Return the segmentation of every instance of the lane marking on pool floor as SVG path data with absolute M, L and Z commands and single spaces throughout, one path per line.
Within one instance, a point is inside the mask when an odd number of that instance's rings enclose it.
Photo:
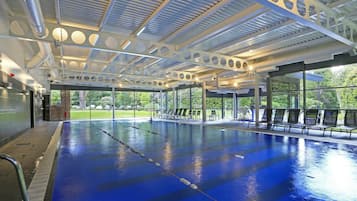
M 182 183 L 192 189 L 199 192 L 200 193 L 206 197 L 211 200 L 217 201 L 217 200 L 207 193 L 205 192 L 201 189 L 195 184 L 186 179 L 187 178 L 180 177 L 176 174 L 173 172 L 162 167 L 160 163 L 155 161 L 152 158 L 145 156 L 145 154 L 135 149 L 123 141 L 117 138 L 113 135 L 107 131 L 103 129 L 99 128 L 103 133 L 110 137 L 115 141 L 119 143 L 124 146 L 133 153 L 146 160 L 159 168 L 160 168 L 166 173 L 174 177 L 180 181 Z

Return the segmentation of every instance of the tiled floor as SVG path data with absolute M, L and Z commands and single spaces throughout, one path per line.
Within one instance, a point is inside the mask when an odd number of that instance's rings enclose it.
M 34 174 L 37 163 L 36 162 L 43 154 L 44 150 L 45 151 L 54 131 L 57 126 L 58 122 L 40 122 L 38 126 L 33 129 L 29 129 L 10 142 L 0 147 L 0 153 L 5 153 L 10 155 L 17 159 L 22 165 L 27 186 L 29 185 Z M 21 200 L 20 193 L 14 168 L 8 162 L 4 161 L 0 161 L 0 200 L 8 201 L 12 201 Z

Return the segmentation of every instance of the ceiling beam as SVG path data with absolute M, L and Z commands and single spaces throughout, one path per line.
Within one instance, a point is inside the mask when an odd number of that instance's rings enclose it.
M 266 10 L 263 5 L 257 4 L 255 4 L 234 15 L 228 18 L 220 23 L 213 26 L 203 32 L 202 32 L 194 37 L 187 40 L 179 45 L 178 44 L 178 49 L 180 49 L 188 46 L 192 46 L 203 41 L 204 40 L 226 30 L 227 30 L 243 22 L 259 15 Z
M 108 20 L 110 14 L 113 8 L 115 0 L 110 0 L 106 8 L 104 13 L 98 26 L 98 31 L 102 31 L 102 30 L 104 26 Z M 88 63 L 93 52 L 92 48 L 88 53 L 87 60 L 86 62 Z M 84 69 L 82 70 L 86 70 L 87 68 L 87 64 Z M 98 41 L 97 39 L 96 43 Z
M 353 22 L 345 18 L 340 17 L 334 10 L 319 2 L 320 1 L 302 0 L 292 0 L 288 1 L 280 0 L 255 0 L 259 3 L 273 10 L 290 18 L 303 25 L 311 28 L 326 35 L 351 47 L 356 48 L 357 44 L 354 38 L 354 34 L 357 33 L 357 25 Z M 318 16 L 312 16 L 316 14 Z
M 221 52 L 225 54 L 232 55 L 236 54 L 235 50 L 236 51 L 239 51 L 242 46 L 242 44 L 247 44 L 247 43 L 255 41 L 260 38 L 268 35 L 273 31 L 277 31 L 281 29 L 283 29 L 296 23 L 294 20 L 288 18 L 288 19 L 272 26 L 268 27 L 267 27 L 247 36 L 239 38 L 229 41 L 214 48 L 211 50 Z M 340 0 L 326 5 L 330 8 L 332 8 L 337 7 L 346 3 L 349 0 Z M 260 56 L 254 54 L 252 58 L 256 58 Z M 275 44 L 277 42 L 275 41 L 270 41 Z M 255 48 L 251 48 L 249 49 L 253 49 Z M 251 57 L 249 57 L 250 61 Z
M 160 12 L 163 9 L 169 4 L 170 0 L 165 0 L 165 1 L 161 3 L 159 7 L 158 7 L 152 12 L 150 16 L 145 19 L 140 25 L 140 26 L 133 31 L 131 35 L 133 37 L 137 37 L 139 33 L 143 31 L 150 21 L 156 17 Z M 125 40 L 120 46 L 125 49 L 126 48 L 130 45 L 131 41 Z M 111 58 L 111 64 L 117 57 L 121 54 L 116 54 L 118 55 L 113 56 L 113 58 Z M 120 71 L 122 72 L 126 70 L 126 68 L 125 68 Z M 104 72 L 107 69 L 103 69 Z M 141 56 L 140 58 L 142 58 Z M 108 66 L 110 66 L 109 64 Z
M 218 24 L 215 25 L 205 31 L 186 41 L 177 46 L 178 49 L 182 49 L 188 46 L 191 46 L 199 43 L 222 32 L 226 31 L 235 26 L 243 22 L 253 18 L 267 11 L 265 8 L 259 4 L 255 4 L 238 13 L 232 16 Z M 162 40 L 172 40 L 173 36 L 177 36 L 179 32 L 182 32 L 192 26 L 199 22 L 206 17 L 212 14 L 220 8 L 230 2 L 218 4 L 216 6 L 209 10 L 204 15 L 200 16 L 191 22 Z
M 270 27 L 267 27 L 247 36 L 235 39 L 232 40 L 222 44 L 213 48 L 212 51 L 227 52 L 227 53 L 233 51 L 238 49 L 236 48 L 240 48 L 242 43 L 245 43 L 250 41 L 254 41 L 259 38 L 264 37 L 270 33 L 271 31 L 275 31 L 286 28 L 288 26 L 289 26 L 295 22 L 292 20 L 288 20 L 274 25 Z
M 168 35 L 161 39 L 160 42 L 167 42 L 173 39 L 178 35 L 182 33 L 195 25 L 199 23 L 216 12 L 216 11 L 220 9 L 224 6 L 233 1 L 234 0 L 222 0 L 214 6 L 210 8 L 205 12 L 194 19 L 190 22 L 186 24 L 182 27 Z M 130 63 L 134 63 L 139 61 L 143 58 L 141 57 L 137 57 L 130 61 Z M 151 65 L 150 64 L 145 66 L 145 68 L 149 67 L 159 62 L 160 60 L 161 59 L 153 61 Z
M 244 72 L 248 66 L 248 63 L 244 60 L 236 57 L 191 49 L 187 49 L 178 51 L 177 46 L 163 43 L 151 42 L 153 41 L 139 39 L 135 37 L 125 36 L 118 34 L 82 29 L 50 23 L 46 24 L 50 34 L 45 37 L 40 39 L 34 36 L 31 32 L 23 33 L 18 33 L 11 29 L 9 34 L 4 33 L 1 37 L 13 37 L 21 40 L 36 41 L 41 41 L 53 43 L 53 42 L 58 46 L 65 45 L 84 48 L 94 49 L 106 52 L 119 53 L 154 58 L 163 58 L 172 60 L 182 62 L 213 68 Z M 133 48 L 125 49 L 119 47 L 120 41 L 128 40 L 141 46 L 148 47 L 155 47 L 155 51 L 149 51 L 146 49 L 142 51 L 138 51 Z M 10 23 L 21 20 L 18 18 L 14 18 Z M 101 38 L 101 42 L 97 42 L 97 38 Z M 74 37 L 75 32 L 79 38 Z M 60 34 L 62 38 L 58 38 Z
M 224 6 L 232 2 L 234 0 L 222 0 L 214 6 L 209 9 L 201 15 L 197 17 L 190 22 L 186 24 L 182 27 L 160 40 L 163 41 L 169 41 L 173 39 L 177 36 L 195 25 L 196 25 L 204 20 L 215 13 L 216 11 L 220 9 Z

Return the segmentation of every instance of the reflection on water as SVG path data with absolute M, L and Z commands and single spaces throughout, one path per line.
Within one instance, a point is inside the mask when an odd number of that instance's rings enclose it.
M 200 152 L 197 152 L 194 157 L 193 167 L 194 167 L 195 182 L 198 183 L 201 181 L 202 171 L 202 160 L 203 160 Z
M 253 174 L 248 177 L 247 188 L 248 195 L 246 196 L 253 198 L 259 197 L 258 196 L 257 189 L 258 185 L 257 187 L 256 175 L 254 174 Z
M 125 166 L 126 161 L 126 157 L 127 153 L 124 147 L 123 146 L 119 146 L 117 153 L 119 157 L 119 169 L 123 169 Z
M 305 140 L 303 139 L 298 139 L 298 163 L 299 167 L 304 167 L 306 158 L 305 142 Z
M 170 142 L 166 142 L 164 148 L 164 167 L 167 169 L 171 169 L 172 153 L 171 146 Z
M 321 143 L 309 142 L 307 146 L 305 140 L 301 139 L 298 142 L 298 146 L 299 150 L 297 158 L 297 167 L 293 167 L 295 171 L 294 176 L 294 185 L 298 193 L 309 198 L 313 199 L 317 198 L 327 200 L 333 199 L 334 200 L 357 200 L 357 193 L 356 189 L 357 183 L 357 172 L 356 155 L 341 149 L 332 149 L 328 147 L 328 143 Z

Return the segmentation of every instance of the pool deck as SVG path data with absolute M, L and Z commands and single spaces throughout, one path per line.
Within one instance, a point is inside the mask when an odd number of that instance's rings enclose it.
M 47 148 L 51 138 L 59 122 L 40 122 L 38 126 L 32 129 L 28 129 L 17 137 L 0 147 L 0 153 L 5 153 L 10 155 L 18 160 L 21 164 L 24 171 L 24 176 L 28 187 L 36 171 L 38 165 L 43 156 L 43 154 Z M 8 162 L 2 161 L 0 163 L 0 179 L 1 183 L 0 188 L 0 200 L 21 200 L 20 190 L 18 186 L 17 179 L 14 168 Z

